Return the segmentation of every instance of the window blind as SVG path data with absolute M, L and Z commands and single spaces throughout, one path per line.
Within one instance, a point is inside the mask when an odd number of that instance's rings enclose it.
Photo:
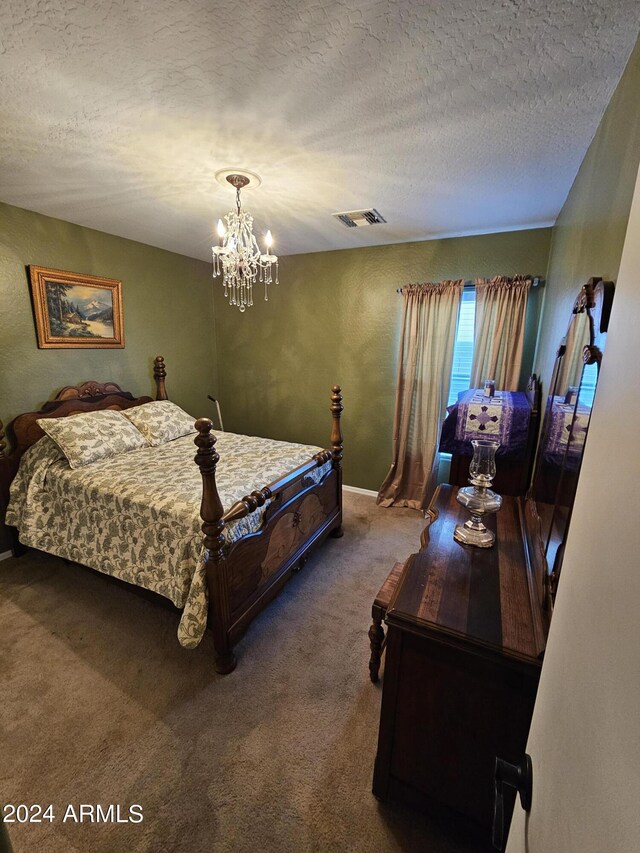
M 475 314 L 475 304 L 476 296 L 474 287 L 464 289 L 459 312 L 454 349 L 451 380 L 447 406 L 453 405 L 457 401 L 458 393 L 468 389 L 470 385 L 474 338 Z
M 597 365 L 595 363 L 591 365 L 585 365 L 583 369 L 579 392 L 579 404 L 591 408 L 593 405 L 598 375 Z

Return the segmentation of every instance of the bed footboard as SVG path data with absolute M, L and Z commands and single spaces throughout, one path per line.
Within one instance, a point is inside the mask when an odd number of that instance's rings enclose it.
M 331 411 L 333 419 L 330 450 L 321 451 L 305 463 L 273 483 L 244 497 L 224 513 L 215 483 L 215 471 L 219 456 L 216 451 L 211 419 L 202 418 L 196 422 L 198 451 L 195 458 L 202 474 L 203 490 L 201 513 L 206 553 L 206 572 L 209 597 L 209 623 L 213 633 L 217 671 L 224 674 L 231 672 L 237 665 L 233 647 L 252 620 L 276 595 L 291 575 L 303 566 L 310 552 L 329 535 L 342 536 L 342 455 L 343 443 L 340 420 L 343 407 L 340 387 L 333 386 Z M 241 539 L 225 550 L 224 525 L 236 521 L 263 506 L 269 502 L 261 529 Z M 331 462 L 331 467 L 317 483 L 309 478 L 309 473 Z

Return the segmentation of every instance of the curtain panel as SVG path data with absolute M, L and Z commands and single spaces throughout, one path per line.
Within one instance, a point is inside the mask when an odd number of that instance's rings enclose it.
M 587 311 L 574 315 L 564 342 L 565 350 L 564 356 L 560 359 L 555 390 L 556 395 L 565 396 L 568 388 L 572 386 L 579 386 L 584 366 L 583 353 L 584 346 L 590 343 L 590 320 Z
M 464 285 L 463 280 L 409 285 L 402 288 L 403 309 L 393 433 L 393 454 L 391 468 L 378 494 L 377 503 L 383 506 L 403 506 L 421 510 L 427 508 L 436 480 L 436 451 L 441 425 L 445 415 L 450 382 L 458 313 Z
M 481 387 L 486 378 L 494 379 L 496 389 L 515 391 L 518 387 L 523 352 L 527 298 L 532 281 L 530 277 L 518 276 L 512 278 L 499 276 L 491 279 L 476 279 L 476 299 L 474 345 L 471 378 L 471 388 Z

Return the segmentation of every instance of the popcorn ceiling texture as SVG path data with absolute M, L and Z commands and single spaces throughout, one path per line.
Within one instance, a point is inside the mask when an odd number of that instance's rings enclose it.
M 5 0 L 0 11 L 0 200 L 191 256 L 208 259 L 214 221 L 232 206 L 233 195 L 213 180 L 216 169 L 242 165 L 261 174 L 264 185 L 246 195 L 246 207 L 255 214 L 258 232 L 271 226 L 280 254 L 355 247 L 449 235 L 547 225 L 555 220 L 631 51 L 640 25 L 640 5 L 634 0 L 440 0 L 426 4 L 365 0 L 276 0 L 267 4 L 210 3 L 205 0 L 65 3 L 60 0 Z M 389 224 L 349 230 L 329 217 L 332 211 L 377 206 Z

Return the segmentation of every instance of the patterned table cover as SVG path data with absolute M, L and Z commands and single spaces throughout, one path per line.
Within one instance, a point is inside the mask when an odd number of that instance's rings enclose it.
M 571 455 L 582 455 L 590 418 L 591 409 L 585 405 L 566 404 L 563 397 L 559 396 L 553 398 L 550 414 L 549 427 L 544 452 L 553 455 L 567 453 Z M 569 445 L 569 436 L 572 440 Z
M 498 456 L 508 456 L 515 460 L 525 459 L 531 409 L 526 393 L 520 392 L 496 391 L 494 397 L 485 397 L 482 389 L 470 389 L 459 394 L 457 403 L 447 409 L 448 415 L 443 425 L 439 450 L 441 452 L 472 455 L 471 439 L 496 440 L 500 445 L 497 452 Z

